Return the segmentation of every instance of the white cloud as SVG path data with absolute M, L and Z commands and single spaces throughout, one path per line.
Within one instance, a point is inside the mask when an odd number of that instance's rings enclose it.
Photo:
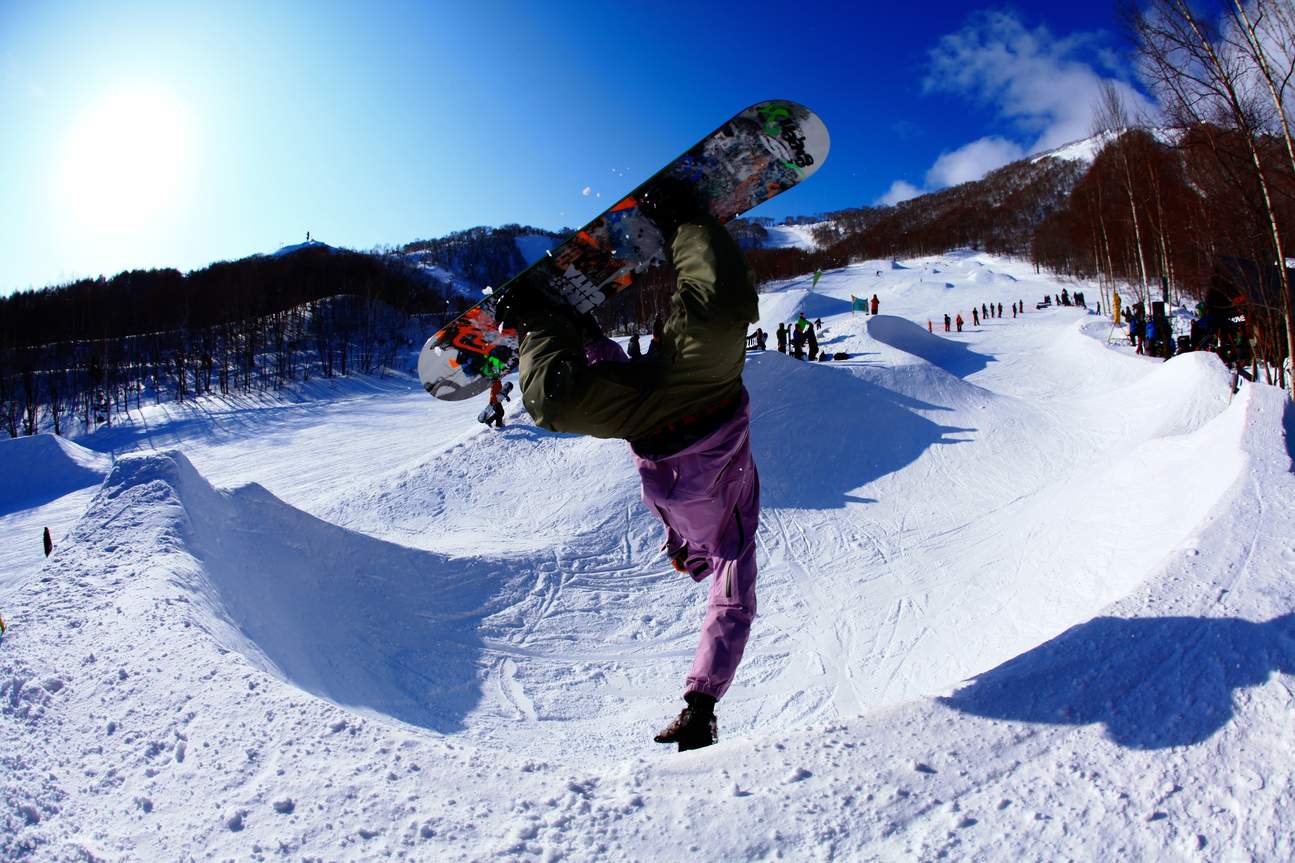
M 942 37 L 930 54 L 931 66 L 923 87 L 927 90 L 966 96 L 993 109 L 997 116 L 1012 123 L 1029 142 L 1026 152 L 1044 151 L 1090 135 L 1093 117 L 1104 82 L 1113 80 L 1132 116 L 1151 116 L 1155 108 L 1142 94 L 1123 80 L 1102 76 L 1093 64 L 1115 72 L 1116 56 L 1100 44 L 1096 34 L 1076 33 L 1064 38 L 1055 38 L 1045 26 L 1028 30 L 1014 13 L 997 11 L 976 13 L 962 29 Z
M 916 197 L 922 193 L 921 189 L 914 185 L 902 180 L 896 180 L 886 193 L 877 199 L 875 203 L 889 206 Z
M 1011 137 L 992 134 L 941 154 L 926 174 L 924 190 L 898 180 L 877 203 L 894 203 L 920 193 L 972 180 L 1028 154 L 1048 150 L 1091 135 L 1093 118 L 1104 82 L 1113 81 L 1133 118 L 1154 116 L 1155 105 L 1119 76 L 1124 70 L 1117 54 L 1104 45 L 1099 34 L 1077 33 L 1059 39 L 1043 26 L 1028 30 L 1014 12 L 984 11 L 973 14 L 964 27 L 941 38 L 930 52 L 930 65 L 923 89 L 966 97 L 1015 129 Z M 894 197 L 902 184 L 904 197 Z
M 989 172 L 1019 159 L 1025 155 L 1023 148 L 1017 143 L 998 136 L 990 136 L 979 139 L 950 152 L 942 153 L 926 174 L 926 184 L 928 188 L 940 188 L 979 179 Z

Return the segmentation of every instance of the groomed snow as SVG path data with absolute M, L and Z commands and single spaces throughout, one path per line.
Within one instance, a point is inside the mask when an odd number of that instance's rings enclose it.
M 820 345 L 850 359 L 810 365 L 771 351 L 748 359 L 753 443 L 762 478 L 760 613 L 739 677 L 720 709 L 721 744 L 681 756 L 651 744 L 651 733 L 677 710 L 704 594 L 659 559 L 659 527 L 642 506 L 625 444 L 543 433 L 513 404 L 502 433 L 475 424 L 476 403 L 434 403 L 408 378 L 316 385 L 299 399 L 147 408 L 143 418 L 79 442 L 117 458 L 94 461 L 97 490 L 28 494 L 0 516 L 0 545 L 37 549 L 42 521 L 76 519 L 50 560 L 0 584 L 0 610 L 11 627 L 0 646 L 0 751 L 4 752 L 0 858 L 569 859 L 1290 859 L 1295 606 L 1295 414 L 1279 390 L 1250 384 L 1232 398 L 1227 372 L 1212 355 L 1190 354 L 1161 364 L 1107 341 L 1110 324 L 1074 308 L 1033 309 L 1063 286 L 1016 262 L 966 253 L 903 262 L 873 261 L 786 284 L 760 298 L 766 331 L 804 312 L 823 321 Z M 1029 311 L 945 335 L 941 316 L 1018 299 Z M 46 476 L 87 459 L 53 438 L 29 459 Z M 850 295 L 876 295 L 882 315 L 851 314 Z
M 810 251 L 818 250 L 818 243 L 814 240 L 812 232 L 816 225 L 798 225 L 779 225 L 766 227 L 767 237 L 763 245 L 767 248 L 798 248 Z

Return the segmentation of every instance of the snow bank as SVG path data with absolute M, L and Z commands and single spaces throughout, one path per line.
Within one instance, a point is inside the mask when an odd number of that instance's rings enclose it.
M 308 692 L 365 713 L 379 714 L 443 732 L 456 730 L 480 693 L 474 677 L 481 645 L 475 631 L 494 591 L 504 588 L 500 569 L 469 558 L 451 562 L 442 556 L 387 543 L 324 522 L 283 503 L 255 483 L 230 492 L 215 490 L 179 452 L 120 458 L 84 518 L 83 533 L 110 519 L 133 518 L 153 521 L 172 556 L 184 558 L 183 577 L 174 581 L 202 612 L 190 621 L 216 635 L 218 643 L 247 657 L 254 666 Z
M 966 343 L 952 340 L 929 332 L 926 328 L 905 319 L 888 315 L 869 316 L 866 323 L 868 335 L 880 342 L 921 359 L 958 377 L 964 377 L 984 369 L 993 358 L 975 351 Z
M 55 435 L 40 434 L 0 441 L 0 516 L 49 502 L 67 493 L 101 482 L 111 463 L 111 459 Z

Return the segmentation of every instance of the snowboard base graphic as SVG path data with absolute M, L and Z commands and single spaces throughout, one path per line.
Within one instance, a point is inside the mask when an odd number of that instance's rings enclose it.
M 498 301 L 508 290 L 540 290 L 551 300 L 567 304 L 578 313 L 588 312 L 633 284 L 638 275 L 665 261 L 665 237 L 637 204 L 661 182 L 684 183 L 722 224 L 807 179 L 821 166 L 829 151 L 829 136 L 823 122 L 809 109 L 788 101 L 766 101 L 742 111 L 536 262 L 429 338 L 419 354 L 418 371 L 425 390 L 440 400 L 467 399 L 487 389 L 492 380 L 516 369 L 518 341 L 514 330 L 501 331 L 493 316 Z

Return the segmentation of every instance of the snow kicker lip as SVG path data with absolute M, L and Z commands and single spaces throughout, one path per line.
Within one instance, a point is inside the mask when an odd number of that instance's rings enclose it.
M 442 733 L 458 733 L 481 698 L 481 625 L 501 587 L 501 572 L 486 561 L 459 560 L 378 540 L 325 522 L 287 504 L 256 483 L 230 491 L 214 489 L 180 452 L 171 451 L 120 458 L 82 522 L 82 531 L 119 523 L 123 510 L 130 511 L 134 522 L 152 524 L 169 536 L 167 542 L 141 543 L 142 555 L 165 554 L 164 566 L 153 566 L 151 557 L 141 561 L 140 576 L 164 571 L 172 584 L 201 600 L 188 605 L 202 616 L 197 629 L 172 629 L 174 633 L 211 632 L 219 645 L 243 655 L 253 666 L 311 694 L 361 712 L 377 714 Z
M 111 461 L 110 457 L 94 452 L 55 435 L 39 434 L 0 442 L 0 493 L 0 515 L 43 504 L 70 492 L 100 483 L 108 471 Z

